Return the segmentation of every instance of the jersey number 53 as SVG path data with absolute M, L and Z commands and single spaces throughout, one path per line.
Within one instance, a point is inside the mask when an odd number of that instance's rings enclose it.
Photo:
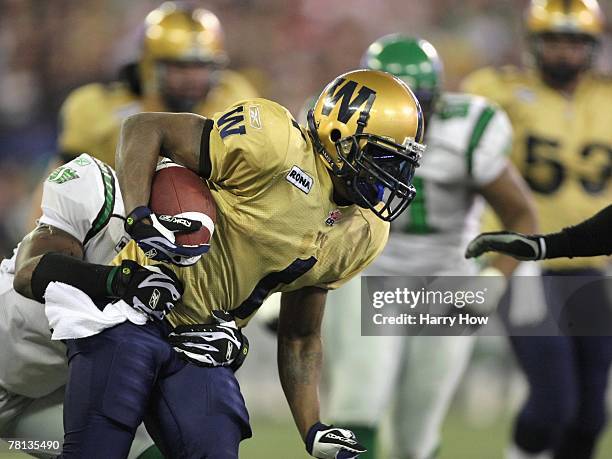
M 584 146 L 580 152 L 579 166 L 589 161 L 596 161 L 598 157 L 603 165 L 596 170 L 596 174 L 586 172 L 587 167 L 577 167 L 575 172 L 570 170 L 559 160 L 560 142 L 531 135 L 527 137 L 526 153 L 525 178 L 532 190 L 542 194 L 552 194 L 560 188 L 566 179 L 577 179 L 587 194 L 598 194 L 605 190 L 612 175 L 612 147 L 607 145 L 594 143 Z

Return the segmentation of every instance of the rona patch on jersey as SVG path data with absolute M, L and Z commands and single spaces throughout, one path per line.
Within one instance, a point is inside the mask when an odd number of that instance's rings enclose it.
M 74 179 L 79 178 L 79 176 L 75 170 L 69 167 L 61 166 L 53 171 L 48 178 L 48 181 L 57 183 L 58 184 L 62 184 Z
M 313 178 L 297 166 L 294 165 L 286 177 L 286 180 L 302 191 L 306 194 L 309 193 L 313 185 Z

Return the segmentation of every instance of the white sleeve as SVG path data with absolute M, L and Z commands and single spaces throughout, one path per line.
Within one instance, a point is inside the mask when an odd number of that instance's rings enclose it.
M 487 106 L 482 112 L 481 116 L 475 126 L 473 135 L 478 135 L 479 129 L 483 129 L 478 140 L 471 152 L 471 175 L 473 184 L 479 187 L 486 185 L 497 179 L 508 164 L 508 157 L 512 144 L 512 138 L 513 132 L 511 124 L 506 114 L 501 108 L 497 107 Z M 486 117 L 487 113 L 491 113 L 493 111 L 488 120 Z
M 97 165 L 93 159 L 87 155 L 82 155 L 55 170 L 44 182 L 43 195 L 41 206 L 43 214 L 39 221 L 42 224 L 47 224 L 58 228 L 70 234 L 80 241 L 84 241 L 104 201 L 103 195 L 100 191 L 102 181 Z

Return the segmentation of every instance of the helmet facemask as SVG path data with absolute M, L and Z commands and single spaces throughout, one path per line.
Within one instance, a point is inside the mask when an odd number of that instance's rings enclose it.
M 218 19 L 212 12 L 187 3 L 177 2 L 166 2 L 148 14 L 145 22 L 139 70 L 143 95 L 159 98 L 167 111 L 180 112 L 193 111 L 198 103 L 204 100 L 217 81 L 218 70 L 223 69 L 228 61 L 224 48 L 223 32 Z
M 544 32 L 535 35 L 531 38 L 532 42 L 532 50 L 536 64 L 543 78 L 553 87 L 562 87 L 576 80 L 580 74 L 590 69 L 593 65 L 599 42 L 593 36 L 585 34 L 575 33 Z M 581 45 L 586 46 L 585 55 L 581 62 L 568 62 L 567 60 L 559 59 L 551 61 L 546 58 L 545 47 L 550 45 L 553 41 L 566 41 L 565 45 L 560 43 L 556 46 L 572 46 Z
M 193 112 L 197 104 L 204 100 L 216 83 L 219 67 L 212 63 L 193 61 L 160 60 L 155 63 L 156 86 L 167 110 L 173 112 Z
M 571 85 L 577 82 L 581 74 L 592 67 L 600 38 L 604 30 L 604 20 L 602 12 L 597 0 L 531 0 L 530 4 L 525 13 L 525 22 L 532 53 L 537 67 L 545 83 L 556 89 L 571 89 Z
M 329 164 L 333 174 L 341 180 L 345 187 L 345 191 L 352 202 L 360 207 L 372 210 L 382 220 L 391 221 L 401 214 L 410 204 L 416 195 L 416 191 L 411 182 L 425 146 L 407 138 L 403 145 L 387 138 L 367 133 L 357 133 L 334 141 L 338 163 L 332 159 L 318 138 L 313 110 L 310 110 L 307 117 L 309 128 L 316 149 Z

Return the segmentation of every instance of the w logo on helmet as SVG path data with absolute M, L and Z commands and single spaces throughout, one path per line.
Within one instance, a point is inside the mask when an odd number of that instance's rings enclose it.
M 346 190 L 349 201 L 365 209 L 369 209 L 384 221 L 391 221 L 403 212 L 413 199 L 416 193 L 411 183 L 415 169 L 418 165 L 424 146 L 420 144 L 423 121 L 422 111 L 416 98 L 408 86 L 393 75 L 378 70 L 362 69 L 349 72 L 334 79 L 322 92 L 313 108 L 309 111 L 307 119 L 314 149 L 331 173 L 340 180 Z M 331 217 L 325 224 L 335 223 Z
M 338 113 L 338 120 L 342 123 L 347 124 L 351 118 L 360 107 L 366 104 L 364 111 L 368 114 L 376 96 L 376 91 L 364 86 L 361 87 L 355 97 L 351 99 L 356 90 L 358 83 L 354 81 L 348 81 L 344 78 L 338 78 L 334 84 L 329 89 L 326 95 L 327 99 L 322 109 L 322 114 L 328 116 L 336 105 L 340 102 L 340 107 Z

